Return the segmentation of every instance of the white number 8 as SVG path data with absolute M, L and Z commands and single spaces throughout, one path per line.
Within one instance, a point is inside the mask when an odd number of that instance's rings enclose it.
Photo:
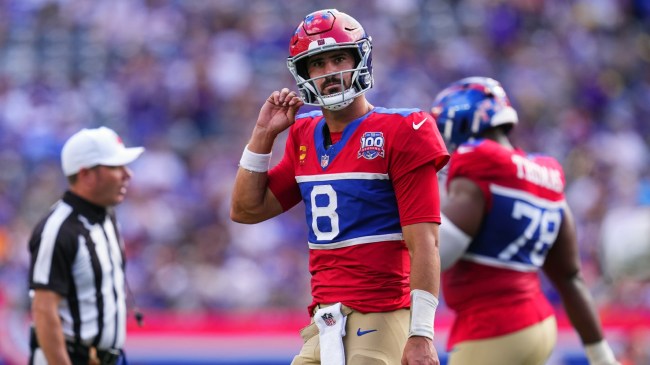
M 339 217 L 336 211 L 338 204 L 336 192 L 331 185 L 318 185 L 313 187 L 311 194 L 312 230 L 313 228 L 314 233 L 319 241 L 326 240 L 332 240 L 340 233 L 339 224 Z M 328 218 L 331 223 L 331 231 L 327 232 L 324 232 L 319 229 L 317 222 L 318 218 Z M 316 206 L 316 197 L 319 195 L 327 195 L 329 202 L 327 206 Z

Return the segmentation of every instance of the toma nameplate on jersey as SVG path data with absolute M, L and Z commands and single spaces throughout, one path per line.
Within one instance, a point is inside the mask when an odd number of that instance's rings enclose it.
M 384 157 L 385 153 L 384 148 L 384 139 L 383 132 L 366 132 L 361 138 L 361 147 L 358 153 L 357 159 L 363 157 L 368 160 L 374 159 L 378 157 Z
M 564 184 L 559 170 L 545 166 L 540 165 L 522 156 L 516 155 L 512 155 L 512 162 L 517 166 L 517 177 L 539 186 L 558 192 L 562 192 L 564 188 Z

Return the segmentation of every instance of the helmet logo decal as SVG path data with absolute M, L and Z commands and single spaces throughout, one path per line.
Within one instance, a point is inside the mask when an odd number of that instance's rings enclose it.
M 336 40 L 330 37 L 326 37 L 328 38 L 320 38 L 310 42 L 309 47 L 308 45 L 308 50 L 310 50 L 327 45 L 331 45 L 336 44 Z
M 362 137 L 360 141 L 361 145 L 357 158 L 363 157 L 368 160 L 374 159 L 378 157 L 385 157 L 384 144 L 385 140 L 384 139 L 383 132 L 365 132 Z
M 332 29 L 334 24 L 335 17 L 328 11 L 318 11 L 320 12 L 313 13 L 305 17 L 304 22 L 304 27 L 307 34 L 318 34 L 322 32 L 328 31 Z

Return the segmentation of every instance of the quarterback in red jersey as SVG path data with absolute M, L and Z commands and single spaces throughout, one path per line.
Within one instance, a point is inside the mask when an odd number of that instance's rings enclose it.
M 332 8 L 310 13 L 297 28 L 290 42 L 289 70 L 296 80 L 301 97 L 286 88 L 272 93 L 262 107 L 250 140 L 242 156 L 232 196 L 231 217 L 236 222 L 255 223 L 274 217 L 302 201 L 305 205 L 313 302 L 308 309 L 313 322 L 300 333 L 306 343 L 291 364 L 440 364 L 433 342 L 433 323 L 439 290 L 438 226 L 440 222 L 439 192 L 437 185 L 437 171 L 445 165 L 449 157 L 444 143 L 430 115 L 417 109 L 390 109 L 372 106 L 363 94 L 372 87 L 371 39 L 355 19 Z M 268 173 L 270 153 L 277 134 L 289 129 L 283 160 Z M 306 103 L 321 109 L 296 116 L 298 109 Z
M 447 196 L 442 208 L 443 221 L 440 232 L 443 292 L 448 305 L 457 315 L 449 337 L 450 365 L 523 365 L 545 364 L 555 344 L 557 331 L 553 309 L 541 289 L 538 272 L 542 268 L 559 293 L 569 317 L 584 345 L 591 364 L 617 364 L 611 349 L 603 337 L 602 328 L 589 292 L 581 276 L 573 217 L 564 197 L 565 178 L 561 165 L 552 157 L 536 154 L 529 154 L 512 146 L 507 134 L 519 119 L 501 85 L 495 80 L 483 77 L 469 77 L 453 83 L 436 97 L 432 111 L 444 139 L 453 151 L 446 180 Z

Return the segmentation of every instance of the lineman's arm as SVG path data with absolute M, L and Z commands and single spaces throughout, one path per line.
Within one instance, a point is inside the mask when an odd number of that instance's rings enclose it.
M 411 333 L 415 325 L 417 328 L 421 325 L 431 326 L 431 336 L 433 336 L 433 318 L 428 319 L 423 323 L 416 323 L 419 319 L 428 317 L 427 313 L 423 313 L 421 304 L 427 303 L 432 305 L 424 308 L 424 312 L 431 310 L 431 318 L 435 312 L 440 285 L 440 261 L 438 249 L 438 223 L 417 223 L 403 227 L 403 236 L 409 251 L 411 262 L 411 272 L 410 277 L 412 294 L 411 315 Z M 403 353 L 402 364 L 439 364 L 438 355 L 431 338 L 419 334 L 409 337 Z M 414 303 L 415 294 L 423 298 L 423 302 L 418 298 L 419 304 Z M 417 304 L 421 308 L 414 308 Z M 431 299 L 431 295 L 436 298 Z
M 449 185 L 449 191 L 441 209 L 442 213 L 442 224 L 440 230 L 440 252 L 441 270 L 445 270 L 452 266 L 465 252 L 471 242 L 472 237 L 476 236 L 480 228 L 484 215 L 485 199 L 481 190 L 474 182 L 467 178 L 459 177 L 453 179 Z
M 296 112 L 303 104 L 302 100 L 293 92 L 285 88 L 280 91 L 273 92 L 265 102 L 261 109 L 251 138 L 244 152 L 236 177 L 232 195 L 230 216 L 233 221 L 241 223 L 258 223 L 282 213 L 282 206 L 268 187 L 268 165 L 273 144 L 278 134 L 290 127 L 295 121 Z
M 35 289 L 32 304 L 32 315 L 39 346 L 42 350 L 49 365 L 71 365 L 71 361 L 67 352 L 65 340 L 61 323 L 58 312 L 58 305 L 62 298 L 59 294 L 53 291 L 44 289 Z
M 609 347 L 603 339 L 602 327 L 591 295 L 581 275 L 577 241 L 574 221 L 571 211 L 567 205 L 558 236 L 547 256 L 543 267 L 544 271 L 557 290 L 561 298 L 569 319 L 579 335 L 589 355 L 591 363 L 600 365 L 617 364 Z M 595 355 L 589 354 L 595 350 Z

